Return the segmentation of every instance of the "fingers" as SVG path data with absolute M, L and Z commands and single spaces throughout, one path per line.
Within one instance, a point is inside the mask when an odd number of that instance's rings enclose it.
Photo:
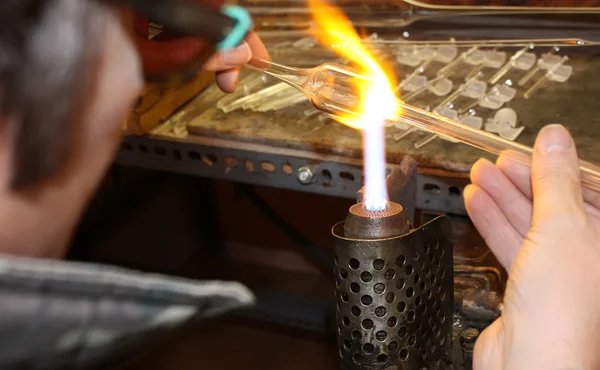
M 503 155 L 499 157 L 499 158 L 496 164 L 502 171 L 521 192 L 527 199 L 532 199 L 531 174 L 531 168 L 513 161 Z M 588 214 L 600 218 L 600 192 L 599 192 L 583 187 L 582 190 L 583 194 L 583 198 L 585 202 L 584 207 Z
M 240 73 L 240 67 L 245 64 L 250 63 L 258 67 L 266 67 L 261 60 L 270 60 L 270 56 L 265 46 L 256 33 L 250 32 L 243 43 L 234 49 L 217 53 L 203 66 L 205 70 L 217 72 L 216 80 L 217 84 L 221 90 L 227 93 L 231 93 L 236 89 Z
M 233 49 L 216 53 L 209 60 L 204 66 L 204 69 L 208 71 L 219 71 L 232 69 L 248 63 L 252 57 L 252 53 L 249 44 L 245 41 L 237 47 Z
M 256 64 L 261 62 L 257 60 L 253 60 L 253 58 L 265 60 L 270 60 L 270 56 L 266 48 L 258 36 L 254 32 L 250 32 L 245 41 L 237 47 L 233 49 L 216 53 L 204 66 L 204 69 L 211 71 L 216 71 L 227 70 L 239 67 L 248 63 Z
M 216 77 L 216 82 L 218 86 L 222 91 L 226 93 L 230 93 L 234 92 L 237 86 L 239 79 L 240 71 L 240 67 L 227 70 L 217 72 Z
M 262 60 L 270 61 L 271 58 L 265 46 L 262 41 L 255 32 L 250 32 L 246 39 L 249 45 L 252 52 L 252 57 L 255 58 L 249 62 L 256 67 L 268 67 L 259 61 Z
M 473 370 L 499 370 L 504 368 L 503 353 L 504 334 L 502 324 L 502 319 L 498 319 L 482 332 L 477 341 L 474 349 L 473 362 Z
M 531 202 L 500 169 L 490 162 L 484 159 L 477 162 L 473 167 L 471 173 L 471 181 L 490 196 L 504 214 L 508 220 L 519 233 L 521 236 L 525 236 L 530 227 L 532 212 L 532 206 Z
M 497 166 L 506 176 L 522 194 L 530 200 L 532 199 L 531 176 L 531 168 L 516 162 L 501 154 L 496 163 Z
M 550 125 L 542 129 L 536 141 L 532 161 L 533 218 L 535 222 L 562 215 L 572 217 L 578 214 L 583 215 L 584 209 L 580 178 L 579 164 L 574 142 L 566 129 L 559 125 Z
M 508 220 L 504 213 L 494 201 L 491 196 L 482 189 L 476 185 L 468 185 L 464 191 L 465 204 L 468 213 L 475 226 L 501 264 L 509 271 L 523 241 L 523 237 Z

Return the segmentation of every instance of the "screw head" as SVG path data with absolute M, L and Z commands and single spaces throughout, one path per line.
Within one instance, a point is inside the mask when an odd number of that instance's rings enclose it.
M 312 183 L 315 177 L 314 173 L 311 168 L 305 166 L 298 169 L 297 174 L 297 178 L 301 184 L 302 184 L 306 185 Z
M 480 335 L 480 331 L 478 329 L 474 328 L 467 328 L 460 333 L 460 339 L 463 344 L 468 343 L 470 344 L 475 342 L 479 336 Z

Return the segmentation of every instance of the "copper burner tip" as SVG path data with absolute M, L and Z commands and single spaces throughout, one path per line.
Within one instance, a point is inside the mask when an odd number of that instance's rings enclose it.
M 400 236 L 406 234 L 410 229 L 410 223 L 401 205 L 393 202 L 388 202 L 387 206 L 384 210 L 378 211 L 367 210 L 363 202 L 353 205 L 350 209 L 344 225 L 344 234 L 346 238 L 361 239 L 379 239 Z

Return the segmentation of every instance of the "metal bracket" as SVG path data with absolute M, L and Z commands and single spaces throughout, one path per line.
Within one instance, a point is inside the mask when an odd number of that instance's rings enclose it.
M 351 199 L 355 199 L 357 193 L 363 185 L 364 179 L 361 159 L 286 148 L 275 148 L 271 146 L 208 138 L 190 138 L 184 139 L 131 136 L 126 136 L 116 159 L 117 164 L 143 168 L 257 185 L 268 186 Z M 461 215 L 466 215 L 461 192 L 468 182 L 468 179 L 419 173 L 416 182 L 416 208 L 431 211 Z M 388 166 L 390 172 L 399 165 L 392 164 Z

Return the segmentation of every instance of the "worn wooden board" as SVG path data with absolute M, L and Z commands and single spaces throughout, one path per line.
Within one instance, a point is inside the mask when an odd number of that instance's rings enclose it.
M 214 81 L 214 73 L 202 72 L 197 75 L 194 79 L 182 86 L 175 88 L 164 89 L 156 85 L 147 85 L 138 100 L 137 104 L 130 111 L 126 117 L 124 127 L 126 132 L 132 134 L 142 135 L 149 132 L 169 117 L 180 108 L 199 94 L 204 89 Z

